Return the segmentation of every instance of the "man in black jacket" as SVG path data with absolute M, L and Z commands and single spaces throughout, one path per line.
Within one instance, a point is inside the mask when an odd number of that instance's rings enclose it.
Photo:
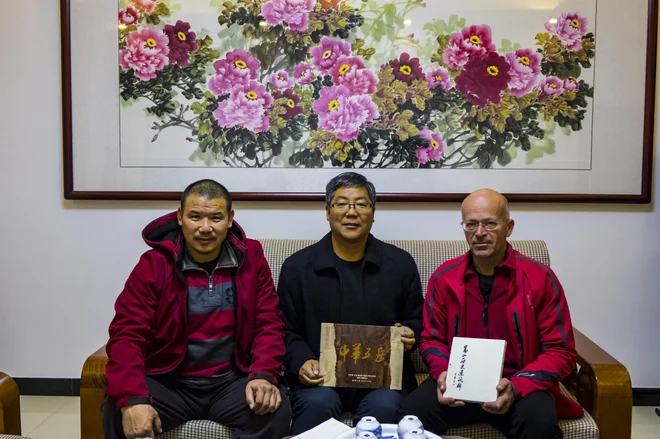
M 374 238 L 370 233 L 374 218 L 376 194 L 373 184 L 360 174 L 349 172 L 334 177 L 326 186 L 326 216 L 332 231 L 317 243 L 295 253 L 284 262 L 279 279 L 278 288 L 285 326 L 286 353 L 284 362 L 292 391 L 293 419 L 291 434 L 297 435 L 332 417 L 338 419 L 343 411 L 353 411 L 355 422 L 364 416 L 374 416 L 382 423 L 398 423 L 397 412 L 404 394 L 417 388 L 410 352 L 416 345 L 420 337 L 423 301 L 420 278 L 415 261 L 408 252 Z M 319 372 L 321 322 L 389 326 L 403 326 L 404 334 L 401 340 L 406 351 L 403 368 L 403 391 L 319 387 L 323 380 Z

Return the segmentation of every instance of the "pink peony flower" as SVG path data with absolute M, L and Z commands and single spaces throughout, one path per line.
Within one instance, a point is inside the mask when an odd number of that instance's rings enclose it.
M 320 45 L 311 48 L 310 53 L 312 57 L 312 61 L 314 65 L 321 73 L 325 74 L 329 73 L 330 69 L 335 65 L 337 59 L 343 55 L 348 57 L 351 53 L 351 48 L 350 43 L 339 40 L 335 40 L 327 37 L 324 37 L 321 41 Z
M 579 83 L 576 78 L 572 77 L 569 77 L 564 80 L 563 88 L 569 91 L 574 91 L 578 90 L 580 86 Z
M 449 74 L 443 69 L 438 69 L 431 72 L 427 73 L 428 89 L 435 89 L 439 85 L 441 85 L 443 90 L 447 91 L 451 88 L 451 84 Z
M 578 13 L 568 14 L 563 12 L 554 24 L 549 22 L 545 24 L 545 28 L 550 32 L 558 36 L 561 42 L 565 45 L 568 50 L 575 51 L 580 50 L 582 47 L 581 43 L 582 37 L 586 34 L 588 26 L 588 21 L 586 17 L 581 17 Z
M 227 94 L 237 85 L 246 85 L 252 80 L 256 80 L 258 71 L 261 67 L 260 62 L 256 59 L 246 50 L 236 49 L 227 53 L 226 57 L 215 62 L 214 67 L 216 71 L 216 75 L 210 78 L 208 84 L 208 88 L 214 95 L 219 96 Z
M 460 32 L 456 32 L 451 35 L 449 45 L 443 55 L 443 62 L 451 68 L 455 70 L 466 64 L 469 59 L 476 56 L 480 57 L 496 50 L 496 48 L 492 42 L 492 33 L 491 28 L 487 25 L 474 25 L 462 29 Z
M 266 90 L 265 86 L 254 81 L 250 81 L 247 85 L 240 84 L 233 88 L 229 98 L 219 103 L 217 108 L 213 113 L 217 120 L 220 127 L 227 128 L 231 128 L 235 127 L 244 128 L 256 133 L 268 131 L 269 125 L 269 120 L 266 114 L 266 109 L 273 103 L 273 98 Z
M 156 78 L 156 72 L 162 69 L 168 64 L 169 60 L 167 55 L 169 54 L 168 37 L 160 30 L 156 28 L 150 28 L 140 31 L 135 31 L 130 33 L 127 38 L 127 47 L 120 51 L 119 59 L 121 67 L 125 70 L 133 69 L 137 77 L 144 81 Z
M 429 142 L 428 146 L 424 147 L 419 147 L 417 150 L 417 156 L 420 164 L 426 164 L 429 160 L 434 161 L 438 161 L 441 157 L 442 153 L 446 149 L 446 145 L 440 133 L 433 133 L 426 127 L 420 131 L 419 135 Z
M 198 45 L 196 41 L 196 35 L 194 32 L 190 32 L 190 25 L 189 23 L 178 20 L 174 26 L 170 25 L 164 25 L 164 32 L 168 35 L 170 51 L 170 63 L 179 65 L 180 67 L 184 67 L 188 65 L 191 52 L 198 49 Z
M 298 31 L 306 31 L 308 26 L 309 13 L 314 10 L 315 0 L 271 0 L 263 6 L 262 13 L 267 22 L 270 26 L 274 26 L 282 24 L 286 22 L 291 30 Z
M 509 87 L 511 91 L 512 96 L 520 97 L 528 93 L 537 83 L 540 72 L 541 60 L 542 56 L 531 49 L 519 49 L 514 53 L 507 53 L 505 56 L 511 68 L 509 72 L 511 76 L 509 83 Z
M 376 92 L 376 87 L 378 80 L 372 71 L 364 68 L 364 63 L 361 57 L 340 56 L 331 70 L 334 85 L 344 85 L 348 88 L 352 95 L 368 94 L 372 94 Z
M 152 13 L 155 9 L 157 2 L 157 0 L 132 0 L 133 4 L 139 8 L 140 9 L 148 13 Z
M 421 147 L 416 150 L 418 162 L 421 164 L 426 164 L 429 160 L 427 148 Z
M 370 96 L 364 95 L 354 96 L 350 96 L 350 91 L 345 85 L 322 88 L 319 99 L 314 102 L 313 107 L 315 112 L 319 117 L 319 122 L 321 127 L 326 130 L 335 133 L 338 139 L 348 142 L 357 138 L 361 126 L 372 121 L 379 116 L 377 108 Z
M 314 79 L 314 74 L 311 65 L 306 63 L 302 63 L 294 66 L 293 73 L 294 78 L 298 85 L 302 86 L 311 83 Z
M 119 23 L 129 26 L 128 25 L 136 24 L 140 17 L 139 13 L 134 7 L 128 7 L 124 10 L 119 11 Z
M 357 70 L 352 70 L 340 79 L 339 84 L 346 86 L 353 95 L 372 94 L 376 92 L 376 87 L 378 83 L 378 79 L 372 71 L 368 69 L 359 69 Z
M 557 77 L 552 76 L 546 78 L 540 83 L 540 87 L 543 93 L 547 95 L 552 96 L 561 95 L 563 92 L 563 81 Z
M 269 82 L 278 89 L 286 89 L 292 86 L 294 82 L 290 78 L 288 72 L 282 70 L 276 73 L 272 74 L 269 78 Z

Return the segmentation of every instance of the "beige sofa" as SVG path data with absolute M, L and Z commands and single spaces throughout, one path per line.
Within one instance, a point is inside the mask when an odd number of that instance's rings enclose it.
M 576 329 L 575 334 L 578 353 L 579 370 L 563 382 L 563 390 L 576 398 L 586 410 L 583 418 L 575 420 L 559 420 L 566 439 L 630 439 L 632 416 L 632 387 L 627 369 Z M 86 360 L 81 377 L 81 429 L 82 439 L 102 439 L 101 417 L 100 406 L 104 399 L 106 386 L 105 367 L 107 360 L 104 346 Z M 416 259 L 425 295 L 427 280 L 434 270 L 442 263 L 467 251 L 467 244 L 463 241 L 407 240 L 409 241 L 387 241 L 407 251 Z M 226 427 L 210 421 L 192 421 L 170 432 L 160 435 L 160 439 L 231 439 L 231 434 Z M 266 239 L 261 241 L 276 284 L 278 280 L 280 268 L 285 258 L 294 252 L 315 242 L 310 240 Z M 469 427 L 451 430 L 447 434 L 476 439 L 504 439 L 503 435 L 492 427 L 484 425 L 477 425 Z M 510 241 L 517 250 L 550 266 L 547 247 L 543 241 Z M 427 370 L 416 351 L 414 357 L 419 380 L 424 379 Z M 351 425 L 351 416 L 347 412 L 341 419 Z M 569 302 L 571 292 L 567 291 Z

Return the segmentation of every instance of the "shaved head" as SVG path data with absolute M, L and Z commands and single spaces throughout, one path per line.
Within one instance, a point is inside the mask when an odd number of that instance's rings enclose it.
M 503 195 L 498 192 L 491 189 L 484 188 L 473 192 L 464 199 L 461 208 L 463 219 L 466 219 L 466 212 L 472 210 L 475 205 L 484 204 L 494 207 L 498 213 L 501 219 L 508 220 L 510 217 L 510 213 L 508 201 Z

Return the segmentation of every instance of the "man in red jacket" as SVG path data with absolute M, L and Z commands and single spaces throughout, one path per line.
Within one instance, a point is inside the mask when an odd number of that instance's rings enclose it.
M 291 417 L 290 405 L 279 384 L 282 362 L 285 351 L 283 325 L 270 269 L 258 242 L 247 238 L 234 219 L 230 195 L 224 186 L 212 180 L 202 180 L 192 184 L 184 191 L 179 210 L 157 219 L 144 229 L 143 238 L 152 249 L 144 253 L 128 279 L 115 305 L 116 314 L 110 326 L 110 338 L 107 345 L 107 396 L 103 409 L 105 439 L 130 439 L 152 437 L 195 419 L 209 419 L 228 426 L 236 439 L 274 439 L 288 435 Z
M 548 267 L 512 249 L 507 240 L 514 228 L 506 199 L 495 191 L 482 189 L 468 196 L 462 204 L 462 223 L 470 250 L 467 254 L 446 262 L 437 269 L 429 280 L 423 313 L 424 320 L 419 351 L 430 371 L 430 377 L 403 403 L 400 415 L 418 415 L 427 430 L 440 434 L 453 427 L 484 423 L 491 424 L 511 439 L 558 439 L 564 436 L 558 425 L 558 417 L 580 417 L 583 408 L 560 392 L 559 382 L 574 370 L 576 353 L 570 315 L 563 289 L 553 271 Z M 498 399 L 480 405 L 444 397 L 449 358 L 453 337 L 489 338 L 507 340 L 503 377 L 497 387 Z

